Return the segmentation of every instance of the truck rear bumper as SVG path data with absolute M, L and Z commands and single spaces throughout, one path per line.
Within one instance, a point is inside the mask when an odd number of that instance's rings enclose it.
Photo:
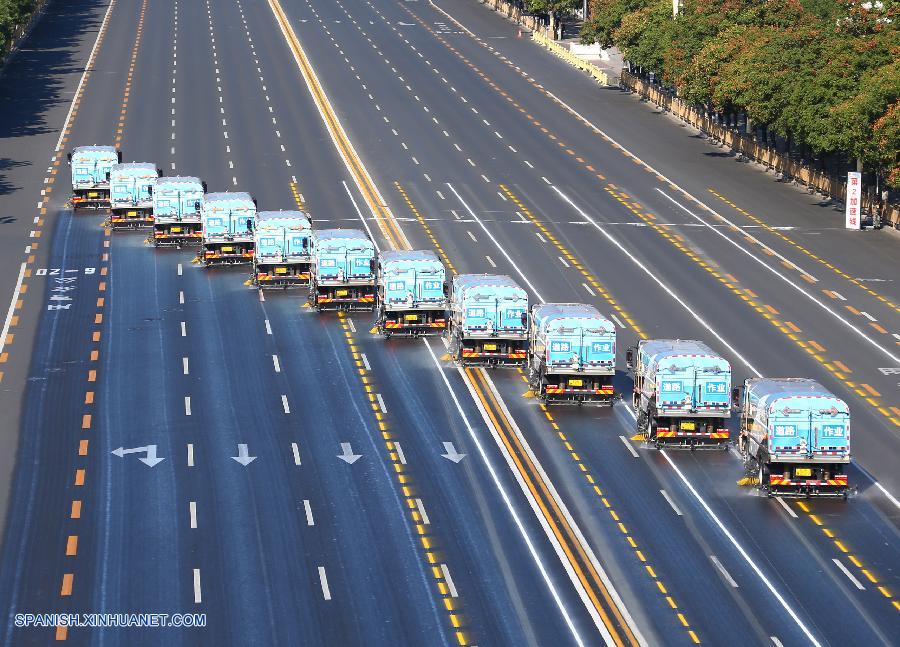
M 603 406 L 611 406 L 615 400 L 616 396 L 611 380 L 611 376 L 605 376 L 578 374 L 550 374 L 545 376 L 538 390 L 539 396 L 549 404 L 583 404 Z
M 310 266 L 308 262 L 298 263 L 263 263 L 255 262 L 254 279 L 257 286 L 264 289 L 273 288 L 294 288 L 308 285 L 310 280 Z
M 411 337 L 439 335 L 447 328 L 446 312 L 442 310 L 419 310 L 411 309 L 399 311 L 383 311 L 379 320 L 379 332 L 386 337 L 395 336 L 404 336 Z
M 108 209 L 110 208 L 110 189 L 78 189 L 74 190 L 71 200 L 73 211 Z
M 114 230 L 125 229 L 146 228 L 152 226 L 154 222 L 152 208 L 143 208 L 131 207 L 125 208 L 113 207 L 111 210 L 110 225 Z
M 204 240 L 201 244 L 201 249 L 198 256 L 202 264 L 208 267 L 213 266 L 248 264 L 253 263 L 253 256 L 254 246 L 253 242 L 212 242 Z
M 463 339 L 460 345 L 457 358 L 464 366 L 520 366 L 525 365 L 527 358 L 527 340 L 503 339 Z
M 711 432 L 701 431 L 692 431 L 672 430 L 668 427 L 657 427 L 651 431 L 649 441 L 654 443 L 658 446 L 675 447 L 681 447 L 693 449 L 722 449 L 726 447 L 730 439 L 730 431 L 726 428 L 717 428 Z
M 375 307 L 375 288 L 374 283 L 369 285 L 319 286 L 311 284 L 310 297 L 311 304 L 319 311 L 335 311 L 339 310 L 350 311 L 372 311 Z
M 159 247 L 168 246 L 196 246 L 201 244 L 202 240 L 202 234 L 200 230 L 200 222 L 178 223 L 179 224 L 154 222 L 153 242 L 155 246 Z

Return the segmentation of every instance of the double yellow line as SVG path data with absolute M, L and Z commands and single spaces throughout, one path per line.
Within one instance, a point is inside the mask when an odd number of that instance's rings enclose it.
M 613 643 L 620 647 L 641 645 L 639 641 L 594 565 L 578 535 L 559 506 L 553 493 L 521 442 L 514 425 L 501 406 L 482 369 L 465 369 L 464 375 L 502 441 L 517 470 L 533 497 L 594 609 L 605 627 Z M 371 178 L 340 123 L 297 37 L 278 0 L 268 0 L 269 5 L 291 50 L 319 112 L 339 153 L 376 220 L 380 230 L 392 249 L 411 249 L 409 242 Z
M 279 0 L 269 0 L 269 5 L 293 55 L 320 114 L 338 151 L 367 204 L 385 238 L 393 249 L 412 249 L 405 235 L 399 227 L 384 199 L 376 187 L 346 134 L 329 101 L 281 5 Z
M 614 643 L 620 647 L 627 645 L 636 646 L 640 643 L 623 615 L 567 518 L 557 503 L 547 484 L 522 444 L 511 421 L 504 411 L 488 381 L 484 368 L 466 368 L 464 372 L 492 425 L 497 432 L 507 451 L 563 551 L 569 563 Z

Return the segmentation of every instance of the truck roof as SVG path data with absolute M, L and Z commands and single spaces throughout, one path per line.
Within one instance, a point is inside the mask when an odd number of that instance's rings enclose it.
M 137 175 L 140 177 L 147 177 L 151 175 L 156 178 L 158 172 L 156 165 L 152 163 L 131 162 L 129 163 L 118 163 L 113 165 L 111 169 L 111 173 L 123 173 Z
M 568 328 L 575 327 L 581 328 L 590 327 L 606 332 L 614 332 L 615 328 L 613 323 L 605 317 L 592 305 L 573 303 L 546 303 L 535 305 L 532 311 L 532 316 L 538 329 L 545 331 L 555 324 L 559 326 Z
M 380 253 L 380 259 L 382 263 L 401 261 L 427 261 L 440 262 L 437 256 L 432 250 L 388 250 Z
M 88 145 L 86 146 L 78 146 L 73 149 L 73 156 L 76 154 L 89 154 L 93 156 L 95 154 L 108 153 L 118 158 L 118 151 L 114 146 L 102 145 Z
M 310 227 L 310 220 L 307 213 L 297 210 L 280 210 L 276 211 L 257 211 L 257 222 L 259 227 L 270 223 L 274 225 L 280 224 L 279 221 L 288 220 L 294 222 L 305 222 L 305 229 Z
M 362 239 L 368 241 L 371 245 L 371 241 L 368 236 L 364 231 L 356 229 L 326 229 L 314 231 L 314 236 L 317 241 L 336 240 L 358 240 Z
M 237 202 L 242 201 L 253 202 L 252 196 L 246 192 L 215 192 L 211 193 L 207 193 L 204 197 L 204 203 L 227 202 Z
M 666 339 L 655 339 L 640 342 L 640 348 L 642 352 L 648 356 L 668 357 L 677 356 L 688 356 L 721 357 L 703 342 L 694 340 Z
M 163 176 L 156 179 L 156 186 L 163 188 L 170 186 L 197 185 L 198 187 L 202 187 L 202 182 L 199 178 L 192 176 Z
M 453 280 L 454 286 L 463 289 L 480 286 L 491 287 L 502 287 L 515 288 L 524 291 L 517 283 L 508 276 L 504 275 L 478 274 L 459 274 Z
M 808 378 L 752 378 L 747 381 L 747 388 L 750 395 L 759 400 L 763 406 L 770 406 L 779 400 L 787 398 L 827 398 L 843 404 L 843 412 L 848 412 L 849 410 L 845 402 L 816 381 Z

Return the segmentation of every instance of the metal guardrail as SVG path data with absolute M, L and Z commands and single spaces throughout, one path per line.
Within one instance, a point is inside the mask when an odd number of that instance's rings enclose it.
M 533 40 L 541 45 L 573 66 L 583 71 L 603 85 L 610 86 L 619 86 L 618 79 L 611 79 L 610 74 L 589 62 L 582 59 L 572 53 L 568 48 L 540 33 L 536 31 L 531 33 Z

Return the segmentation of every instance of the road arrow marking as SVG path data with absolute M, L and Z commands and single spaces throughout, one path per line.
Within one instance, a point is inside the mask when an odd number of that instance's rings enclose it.
M 246 466 L 258 458 L 254 456 L 249 456 L 248 445 L 243 443 L 241 443 L 237 445 L 238 447 L 238 456 L 231 457 L 231 458 L 244 466 Z
M 151 468 L 166 459 L 157 456 L 157 445 L 149 445 L 147 446 L 127 449 L 120 447 L 112 451 L 111 453 L 119 457 L 123 457 L 128 454 L 142 453 L 146 453 L 145 457 L 139 458 L 139 460 Z
M 451 442 L 443 442 L 445 453 L 440 455 L 443 457 L 457 464 L 467 455 L 462 453 L 458 453 L 453 443 Z
M 355 454 L 353 454 L 350 443 L 341 443 L 342 453 L 343 454 L 336 456 L 340 459 L 352 465 L 354 463 L 363 456 Z

